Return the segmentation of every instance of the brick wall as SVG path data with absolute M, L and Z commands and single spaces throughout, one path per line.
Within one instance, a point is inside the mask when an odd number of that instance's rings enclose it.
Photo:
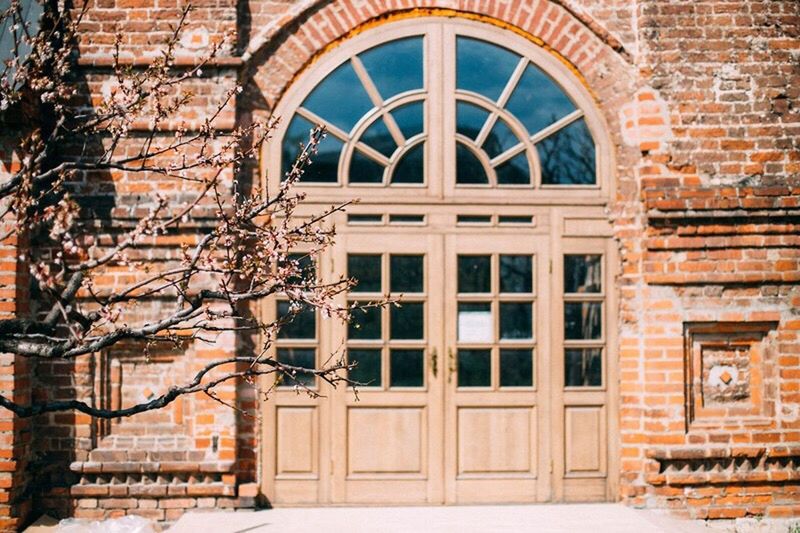
M 326 47 L 362 24 L 390 14 L 419 17 L 427 13 L 479 15 L 485 23 L 513 26 L 540 39 L 584 78 L 605 118 L 615 150 L 616 195 L 609 209 L 619 247 L 620 497 L 630 504 L 669 507 L 695 517 L 800 515 L 800 486 L 795 467 L 800 451 L 800 320 L 799 261 L 800 193 L 800 4 L 792 0 L 722 0 L 687 2 L 669 0 L 537 1 L 399 0 L 391 3 L 361 0 L 248 1 L 239 6 L 224 0 L 203 2 L 194 13 L 184 57 L 191 64 L 193 52 L 229 31 L 236 31 L 242 66 L 232 49 L 195 84 L 197 93 L 211 97 L 240 78 L 246 90 L 225 120 L 231 125 L 254 116 L 265 118 L 293 79 Z M 3 454 L 0 475 L 0 517 L 22 513 L 2 501 L 25 488 L 29 472 L 47 472 L 35 498 L 36 509 L 93 518 L 133 513 L 171 521 L 188 508 L 254 505 L 258 441 L 255 422 L 204 398 L 191 398 L 163 412 L 109 424 L 98 424 L 78 415 L 53 415 L 35 421 L 34 455 L 28 455 L 26 423 L 0 421 Z M 35 379 L 34 395 L 94 396 L 112 404 L 141 398 L 166 385 L 163 376 L 188 375 L 203 360 L 247 348 L 252 339 L 229 336 L 214 347 L 188 344 L 185 351 L 154 354 L 153 364 L 144 365 L 135 347 L 69 365 L 41 365 L 27 370 L 11 360 L 2 369 L 2 388 L 26 395 L 28 375 Z M 98 94 L 107 82 L 108 47 L 115 29 L 125 33 L 125 51 L 133 62 L 144 62 L 180 6 L 137 0 L 99 0 L 85 27 L 94 37 L 81 53 L 87 89 Z M 81 183 L 95 194 L 111 197 L 111 214 L 120 220 L 136 216 L 136 206 L 125 199 L 160 185 L 115 174 Z M 251 388 L 241 385 L 223 390 L 223 397 L 250 409 L 257 404 Z M 160 261 L 168 261 L 176 243 L 193 238 L 191 230 L 153 243 Z M 108 271 L 109 287 L 134 272 Z M 205 100 L 200 97 L 194 114 L 202 116 Z M 23 466 L 28 457 L 34 458 L 32 470 Z

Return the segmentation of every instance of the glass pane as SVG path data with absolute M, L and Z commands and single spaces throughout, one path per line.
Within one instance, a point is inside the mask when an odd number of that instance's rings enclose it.
M 357 150 L 354 149 L 349 172 L 349 182 L 354 183 L 382 183 L 384 170 L 385 167 Z
M 423 88 L 423 48 L 422 37 L 409 37 L 377 46 L 359 55 L 370 77 L 384 100 L 402 92 Z
M 382 365 L 381 358 L 381 351 L 378 349 L 352 349 L 348 351 L 348 362 L 357 364 L 349 372 L 349 379 L 357 382 L 363 386 L 372 386 L 377 387 L 381 386 L 381 369 Z
M 487 387 L 491 385 L 491 353 L 489 349 L 483 350 L 459 349 L 458 354 L 458 387 Z
M 350 340 L 381 339 L 382 335 L 381 318 L 381 309 L 376 307 L 361 309 L 356 309 L 352 312 L 352 316 L 348 326 L 348 336 Z
M 564 255 L 564 293 L 597 293 L 601 292 L 601 255 Z
M 533 272 L 532 265 L 532 257 L 528 255 L 500 255 L 500 291 L 506 293 L 532 293 L 532 281 Z
M 564 304 L 565 306 L 565 315 L 564 319 L 565 335 L 565 339 L 597 339 L 601 338 L 601 325 L 602 303 L 598 302 L 568 302 Z
M 305 282 L 314 282 L 316 275 L 314 262 L 309 254 L 303 253 L 292 253 L 287 255 L 285 262 L 279 266 L 286 269 L 290 272 L 296 273 L 296 275 L 287 276 L 286 281 L 287 284 L 301 284 Z
M 542 168 L 542 184 L 549 185 L 583 185 L 596 183 L 595 158 L 595 149 L 592 137 L 583 119 L 575 122 L 542 140 L 537 146 Z
M 532 350 L 528 349 L 500 349 L 500 387 L 530 387 L 533 383 L 533 363 Z
M 398 147 L 391 135 L 386 125 L 382 119 L 378 119 L 371 124 L 362 135 L 360 140 L 366 144 L 380 152 L 385 156 L 390 157 Z
M 529 64 L 507 104 L 505 108 L 517 117 L 527 129 L 531 136 L 575 110 L 575 106 L 560 87 L 536 66 Z
M 600 348 L 590 348 L 588 349 L 565 349 L 565 386 L 602 386 L 602 352 Z
M 400 303 L 399 306 L 393 305 L 390 312 L 391 339 L 423 339 L 424 309 L 423 303 Z
M 317 146 L 317 153 L 312 156 L 310 163 L 305 167 L 301 182 L 336 182 L 338 178 L 338 164 L 343 144 L 340 140 L 328 134 Z M 315 125 L 296 114 L 287 129 L 282 146 L 282 175 L 285 176 L 291 169 L 301 150 L 301 145 L 305 145 L 309 139 L 309 133 Z
M 489 293 L 491 290 L 491 257 L 487 255 L 476 256 L 462 255 L 458 255 L 458 293 Z
M 390 258 L 390 287 L 392 292 L 401 292 L 405 293 L 416 292 L 423 292 L 423 255 L 392 255 Z
M 348 60 L 325 78 L 309 95 L 303 103 L 302 106 L 346 132 L 350 132 L 353 127 L 373 106 L 364 88 Z M 342 97 L 347 94 L 347 98 Z
M 283 325 L 278 333 L 278 338 L 311 339 L 315 338 L 316 315 L 314 309 L 305 309 L 294 315 L 289 322 Z M 278 301 L 278 315 L 280 318 L 292 316 L 290 309 L 291 304 L 287 301 Z
M 457 101 L 457 124 L 456 126 L 457 132 L 473 140 L 477 137 L 489 115 L 489 112 L 482 108 L 466 102 Z
M 392 183 L 424 183 L 424 142 L 417 144 L 408 150 L 401 158 L 398 162 L 393 172 L 391 180 Z
M 491 159 L 497 156 L 521 142 L 504 121 L 498 119 L 486 139 L 482 147 L 486 151 Z
M 422 387 L 424 384 L 424 359 L 423 350 L 419 349 L 409 350 L 396 350 L 394 349 L 390 351 L 390 387 Z
M 348 254 L 348 277 L 356 279 L 357 285 L 350 290 L 354 293 L 377 292 L 381 292 L 381 255 L 364 255 Z
M 498 99 L 519 61 L 519 56 L 506 49 L 486 42 L 471 38 L 458 36 L 457 41 L 457 88 L 475 92 L 483 95 L 494 101 Z
M 526 153 L 523 152 L 498 166 L 495 170 L 497 175 L 498 184 L 503 185 L 528 185 L 531 181 L 530 172 Z
M 532 302 L 500 302 L 500 339 L 528 339 L 532 338 Z
M 458 303 L 458 340 L 461 342 L 492 342 L 494 337 L 493 332 L 493 326 L 490 303 Z
M 461 143 L 456 143 L 456 182 L 459 184 L 488 184 L 489 180 L 482 164 L 472 151 Z
M 423 102 L 414 102 L 393 110 L 391 114 L 407 140 L 423 131 Z
M 312 348 L 304 349 L 294 348 L 279 348 L 277 351 L 277 360 L 281 363 L 302 368 L 315 369 L 315 350 Z M 282 374 L 280 378 L 283 386 L 293 386 L 297 384 L 303 385 L 309 387 L 313 387 L 315 378 L 311 373 L 296 372 Z

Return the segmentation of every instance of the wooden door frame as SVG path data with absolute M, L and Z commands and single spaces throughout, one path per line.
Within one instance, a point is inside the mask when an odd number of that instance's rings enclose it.
M 440 17 L 428 17 L 391 22 L 342 42 L 318 61 L 312 61 L 314 67 L 301 72 L 275 108 L 273 115 L 285 118 L 270 142 L 263 146 L 261 158 L 261 179 L 265 190 L 274 190 L 280 180 L 281 141 L 292 112 L 322 79 L 347 58 L 375 45 L 405 36 L 427 33 L 425 90 L 438 95 L 438 105 L 427 104 L 425 126 L 429 141 L 426 155 L 425 186 L 414 188 L 354 185 L 298 184 L 299 190 L 307 193 L 310 200 L 306 205 L 320 207 L 357 197 L 368 200 L 350 210 L 356 213 L 382 212 L 385 226 L 388 212 L 422 212 L 428 217 L 427 228 L 431 231 L 444 231 L 436 226 L 445 213 L 473 213 L 491 211 L 495 213 L 549 209 L 551 233 L 550 257 L 556 257 L 562 239 L 570 237 L 581 223 L 572 223 L 573 233 L 566 228 L 569 220 L 583 220 L 589 236 L 597 230 L 591 227 L 594 222 L 603 226 L 602 235 L 606 240 L 606 326 L 607 432 L 607 499 L 614 500 L 618 498 L 619 452 L 618 414 L 619 410 L 617 329 L 617 288 L 615 282 L 618 266 L 617 250 L 612 241 L 604 208 L 615 191 L 613 151 L 607 126 L 584 80 L 578 77 L 553 54 L 519 35 L 471 20 Z M 457 33 L 488 40 L 505 46 L 528 58 L 560 84 L 583 112 L 596 144 L 597 156 L 597 186 L 588 188 L 555 186 L 538 189 L 507 189 L 493 191 L 453 185 L 454 144 L 451 137 L 455 129 L 455 113 L 448 108 L 455 82 L 453 62 L 437 62 L 436 57 L 453 58 L 454 50 L 450 36 Z M 275 438 L 269 431 L 275 415 L 275 400 L 266 401 L 262 423 L 259 467 L 262 490 L 267 496 L 274 496 Z M 330 455 L 330 441 L 320 443 L 320 483 L 329 485 L 330 473 L 325 457 Z M 331 408 L 320 406 L 320 413 L 328 413 L 320 421 L 320 433 L 334 431 Z M 320 502 L 332 501 L 331 488 L 320 489 Z M 443 369 L 446 347 L 442 345 L 439 351 L 439 366 Z M 325 343 L 324 334 L 320 333 L 321 350 Z M 551 363 L 551 375 L 560 369 Z M 557 417 L 551 412 L 550 429 Z M 552 465 L 553 477 L 558 471 L 557 465 Z M 346 218 L 339 217 L 339 224 L 346 224 Z M 555 291 L 551 296 L 551 302 L 558 299 Z

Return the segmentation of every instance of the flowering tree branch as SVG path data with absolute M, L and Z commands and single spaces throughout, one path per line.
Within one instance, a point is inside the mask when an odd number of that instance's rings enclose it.
M 17 238 L 20 262 L 30 271 L 33 308 L 29 315 L 0 320 L 0 352 L 40 360 L 69 360 L 109 351 L 124 342 L 139 342 L 145 347 L 214 341 L 213 336 L 225 331 L 258 333 L 262 339 L 252 354 L 211 361 L 188 380 L 145 402 L 118 409 L 102 409 L 77 399 L 21 405 L 0 395 L 0 405 L 23 417 L 58 411 L 77 410 L 99 418 L 122 417 L 164 407 L 182 395 L 202 392 L 213 396 L 213 388 L 233 380 L 256 381 L 257 376 L 311 374 L 333 384 L 347 380 L 345 358 L 340 354 L 321 368 L 302 368 L 275 361 L 272 347 L 280 329 L 301 313 L 311 310 L 348 321 L 351 309 L 336 304 L 338 295 L 349 289 L 353 281 L 342 277 L 324 283 L 302 258 L 314 257 L 333 244 L 335 233 L 328 219 L 347 205 L 335 205 L 311 217 L 299 217 L 297 209 L 304 199 L 294 187 L 310 163 L 325 132 L 316 127 L 276 191 L 260 191 L 243 179 L 275 124 L 255 122 L 244 127 L 222 127 L 241 88 L 237 85 L 217 95 L 216 103 L 202 117 L 184 121 L 197 96 L 192 89 L 227 44 L 225 40 L 213 44 L 205 56 L 188 67 L 177 64 L 176 55 L 191 8 L 185 8 L 161 51 L 147 66 L 131 66 L 122 61 L 118 36 L 110 78 L 99 95 L 82 86 L 76 63 L 80 25 L 87 8 L 67 11 L 57 3 L 44 3 L 38 26 L 25 18 L 22 1 L 16 0 L 0 16 L 0 26 L 11 25 L 15 46 L 0 68 L 0 122 L 8 127 L 20 165 L 0 180 L 0 241 Z M 288 314 L 263 320 L 256 303 L 278 296 L 290 302 Z M 113 201 L 129 201 L 131 206 L 103 213 L 93 192 L 110 186 L 117 188 Z M 119 186 L 136 181 L 159 182 L 164 190 L 149 189 L 133 194 L 119 192 Z M 161 240 L 176 244 L 164 258 L 157 249 Z

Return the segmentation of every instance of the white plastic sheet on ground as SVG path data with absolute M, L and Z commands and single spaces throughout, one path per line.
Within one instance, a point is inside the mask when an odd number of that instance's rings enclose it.
M 161 532 L 161 528 L 155 523 L 143 517 L 138 516 L 128 515 L 128 516 L 100 521 L 94 521 L 83 519 L 67 519 L 61 520 L 55 530 L 58 533 L 157 533 Z

